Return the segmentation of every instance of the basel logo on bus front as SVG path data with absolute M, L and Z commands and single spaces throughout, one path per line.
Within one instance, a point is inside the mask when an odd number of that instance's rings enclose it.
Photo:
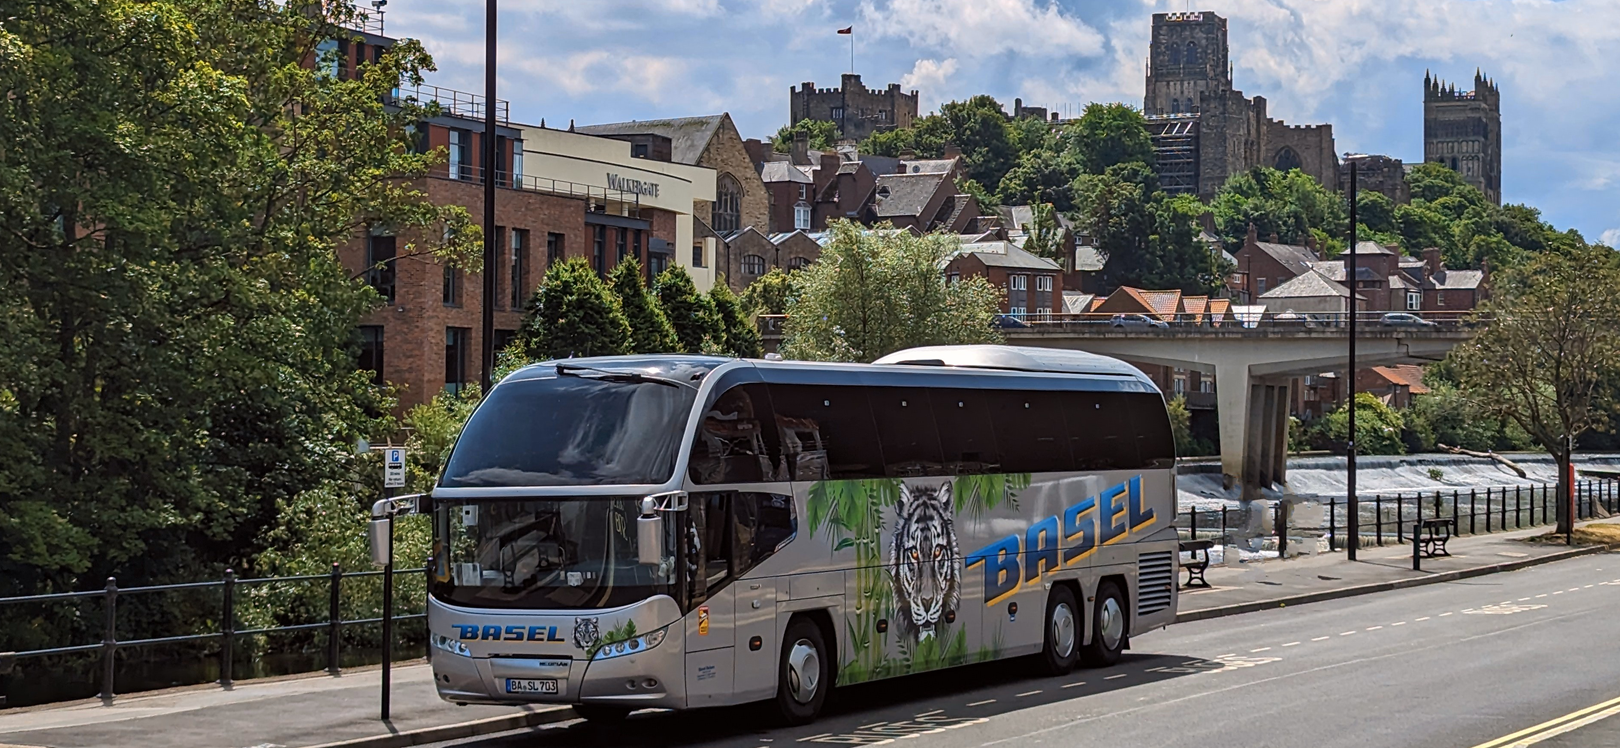
M 1045 575 L 1077 563 L 1093 554 L 1098 547 L 1118 542 L 1155 522 L 1154 512 L 1142 504 L 1141 478 L 1137 475 L 1094 496 L 1089 496 L 1064 510 L 1060 515 L 1049 516 L 1032 524 L 1023 535 L 1011 534 L 968 555 L 967 568 L 984 565 L 986 605 L 995 605 L 1018 590 L 1021 584 L 1034 584 Z
M 467 624 L 451 624 L 458 632 L 458 639 L 463 640 L 528 641 L 533 642 L 561 642 L 568 641 L 565 637 L 559 636 L 558 626 L 533 625 L 529 626 L 514 625 L 510 626 Z

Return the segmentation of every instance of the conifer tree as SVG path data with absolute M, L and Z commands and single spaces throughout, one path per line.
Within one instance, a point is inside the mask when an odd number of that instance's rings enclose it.
M 608 276 L 608 288 L 616 298 L 630 327 L 629 353 L 642 354 L 675 352 L 679 344 L 675 336 L 675 331 L 659 304 L 642 281 L 641 266 L 638 260 L 632 257 L 618 264 Z
M 757 358 L 763 355 L 760 338 L 751 314 L 746 313 L 739 298 L 722 279 L 718 279 L 708 295 L 710 302 L 714 308 L 720 329 L 719 346 L 726 354 L 746 358 Z
M 631 330 L 618 301 L 602 280 L 582 258 L 570 258 L 550 268 L 531 301 L 519 332 L 528 356 L 536 360 L 625 354 L 630 350 Z
M 666 316 L 673 327 L 681 353 L 704 353 L 707 345 L 718 345 L 723 339 L 713 304 L 707 296 L 699 293 L 686 269 L 679 265 L 672 265 L 656 278 L 653 291 Z

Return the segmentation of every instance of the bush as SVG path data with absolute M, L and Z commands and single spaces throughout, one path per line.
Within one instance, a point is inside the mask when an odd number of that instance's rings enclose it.
M 1405 445 L 1401 437 L 1405 423 L 1400 413 L 1369 393 L 1357 393 L 1356 398 L 1357 410 L 1356 439 L 1358 455 L 1394 455 L 1405 454 Z M 1348 432 L 1348 407 L 1342 406 L 1319 420 L 1313 442 L 1316 447 L 1342 453 L 1347 450 Z

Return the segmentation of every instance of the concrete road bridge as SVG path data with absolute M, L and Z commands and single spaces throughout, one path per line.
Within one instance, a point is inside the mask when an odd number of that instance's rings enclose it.
M 1257 498 L 1260 488 L 1285 482 L 1288 413 L 1294 381 L 1302 375 L 1344 370 L 1347 362 L 1348 322 L 1345 315 L 1265 315 L 1242 322 L 1229 321 L 1219 325 L 1193 321 L 1118 324 L 1109 316 L 1066 315 L 1048 320 L 1008 324 L 1005 330 L 1007 344 L 1080 350 L 1140 363 L 1186 368 L 1215 374 L 1222 470 L 1228 486 L 1241 485 L 1243 498 Z M 1430 362 L 1443 358 L 1451 348 L 1475 335 L 1475 324 L 1455 314 L 1401 324 L 1386 322 L 1384 313 L 1362 313 L 1357 316 L 1357 367 Z

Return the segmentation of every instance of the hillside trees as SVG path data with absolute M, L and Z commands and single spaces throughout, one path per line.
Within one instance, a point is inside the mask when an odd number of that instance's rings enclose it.
M 552 266 L 533 295 L 519 333 L 520 343 L 531 360 L 628 354 L 633 344 L 631 328 L 619 301 L 583 258 L 566 259 Z M 656 339 L 659 333 L 652 333 L 649 339 Z
M 640 262 L 631 257 L 620 263 L 609 273 L 608 282 L 609 288 L 619 304 L 630 330 L 628 353 L 644 354 L 673 352 L 678 344 L 674 329 L 657 300 L 643 282 Z

